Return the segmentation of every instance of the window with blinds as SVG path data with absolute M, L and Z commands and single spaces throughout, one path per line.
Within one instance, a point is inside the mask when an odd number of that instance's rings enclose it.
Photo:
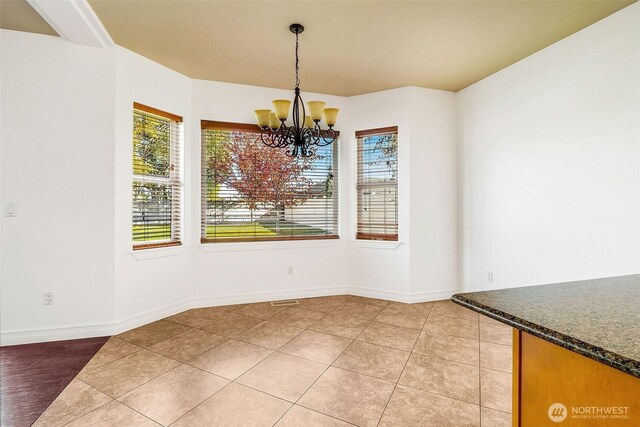
M 356 132 L 357 148 L 357 239 L 370 240 L 383 240 L 398 241 L 398 196 L 397 127 L 390 127 Z
M 134 103 L 133 118 L 133 152 L 132 231 L 133 250 L 177 245 L 181 244 L 181 144 L 182 118 L 138 103 Z
M 286 156 L 285 149 L 269 148 L 260 141 L 260 129 L 255 125 L 202 121 L 201 147 L 202 151 L 202 196 L 201 242 L 230 242 L 286 240 L 321 239 L 338 238 L 338 194 L 337 159 L 338 141 L 324 147 L 317 147 L 314 155 L 309 158 L 293 158 Z

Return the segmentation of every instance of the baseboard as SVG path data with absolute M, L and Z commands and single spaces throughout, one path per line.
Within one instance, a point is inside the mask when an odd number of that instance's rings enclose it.
M 179 302 L 168 305 L 155 310 L 151 310 L 138 315 L 134 315 L 112 324 L 112 336 L 126 331 L 164 318 L 181 312 L 191 308 L 191 300 L 186 299 Z
M 348 287 L 334 287 L 330 288 L 314 288 L 301 290 L 299 289 L 291 289 L 273 292 L 250 293 L 213 297 L 208 297 L 196 298 L 191 300 L 191 308 L 196 308 L 214 306 L 219 306 L 237 304 L 261 302 L 288 299 L 294 299 L 349 294 L 352 288 Z
M 381 299 L 405 303 L 414 303 L 435 301 L 449 299 L 451 296 L 459 291 L 455 289 L 434 291 L 418 293 L 406 293 L 357 287 L 350 287 L 348 293 L 359 296 Z
M 57 341 L 115 335 L 120 333 L 186 310 L 190 308 L 190 300 L 183 300 L 183 301 L 153 310 L 145 312 L 139 315 L 132 316 L 120 321 L 112 323 L 66 326 L 55 328 L 20 330 L 8 331 L 0 333 L 0 346 L 16 345 L 43 342 Z
M 56 328 L 19 330 L 9 331 L 0 333 L 0 346 L 4 346 L 44 342 L 68 340 L 112 335 L 113 329 L 111 324 L 92 324 L 90 325 L 84 325 L 68 326 Z
M 454 289 L 434 291 L 419 293 L 404 293 L 359 287 L 344 287 L 300 289 L 291 289 L 273 292 L 251 293 L 188 299 L 118 321 L 112 323 L 70 326 L 55 328 L 9 331 L 0 333 L 0 346 L 85 338 L 114 335 L 192 308 L 269 301 L 287 299 L 305 298 L 347 294 L 407 303 L 415 303 L 448 299 L 458 291 Z

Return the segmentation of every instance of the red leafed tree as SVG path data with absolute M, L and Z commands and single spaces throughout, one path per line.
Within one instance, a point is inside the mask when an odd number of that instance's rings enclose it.
M 261 206 L 274 209 L 277 213 L 279 218 L 283 216 L 285 208 L 304 203 L 310 197 L 313 181 L 304 175 L 305 171 L 312 169 L 311 158 L 300 159 L 288 157 L 285 153 L 285 149 L 267 147 L 253 135 L 244 135 L 240 138 L 234 138 L 230 147 L 230 158 L 231 166 L 227 180 L 227 184 L 243 195 L 247 203 L 247 207 L 253 211 Z

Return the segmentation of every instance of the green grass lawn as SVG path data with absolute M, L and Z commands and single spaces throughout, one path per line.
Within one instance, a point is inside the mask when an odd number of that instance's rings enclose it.
M 325 230 L 318 228 L 303 225 L 291 222 L 282 221 L 278 224 L 274 222 L 270 223 L 262 223 L 261 225 L 265 228 L 273 232 L 278 235 L 293 235 L 297 236 L 304 235 L 319 235 L 326 234 Z
M 250 222 L 252 223 L 231 224 L 207 225 L 207 237 L 219 237 L 223 238 L 230 237 L 235 237 L 274 236 L 278 234 L 264 227 L 257 222 Z
M 262 226 L 256 222 L 251 223 L 233 224 L 207 225 L 207 237 L 242 237 L 265 236 L 276 236 L 278 233 Z M 146 226 L 138 225 L 133 225 L 133 240 L 138 241 L 161 240 L 170 238 L 170 224 L 162 225 L 150 225 Z
M 297 235 L 320 235 L 325 234 L 325 230 L 289 222 L 282 222 L 278 224 L 274 222 L 261 224 L 257 222 L 249 222 L 251 223 L 207 225 L 207 237 L 215 238 L 252 237 L 264 237 L 282 235 L 282 236 Z M 164 225 L 150 225 L 146 226 L 138 225 L 133 225 L 133 240 L 137 242 L 144 241 L 170 239 L 170 224 Z
M 161 240 L 170 239 L 171 235 L 170 230 L 170 224 L 163 225 L 133 225 L 133 242 L 155 240 Z

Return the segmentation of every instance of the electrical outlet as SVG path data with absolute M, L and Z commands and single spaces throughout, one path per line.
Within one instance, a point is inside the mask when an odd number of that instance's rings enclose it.
M 14 203 L 7 203 L 6 206 L 5 216 L 8 217 L 16 217 L 17 215 L 17 205 Z
M 494 279 L 492 271 L 491 273 L 490 271 L 487 275 L 487 279 L 488 283 L 493 283 Z
M 292 266 L 288 266 L 288 273 L 289 275 L 293 275 L 294 273 L 294 267 Z
M 53 292 L 50 291 L 46 291 L 43 295 L 43 304 L 46 305 L 54 305 Z

